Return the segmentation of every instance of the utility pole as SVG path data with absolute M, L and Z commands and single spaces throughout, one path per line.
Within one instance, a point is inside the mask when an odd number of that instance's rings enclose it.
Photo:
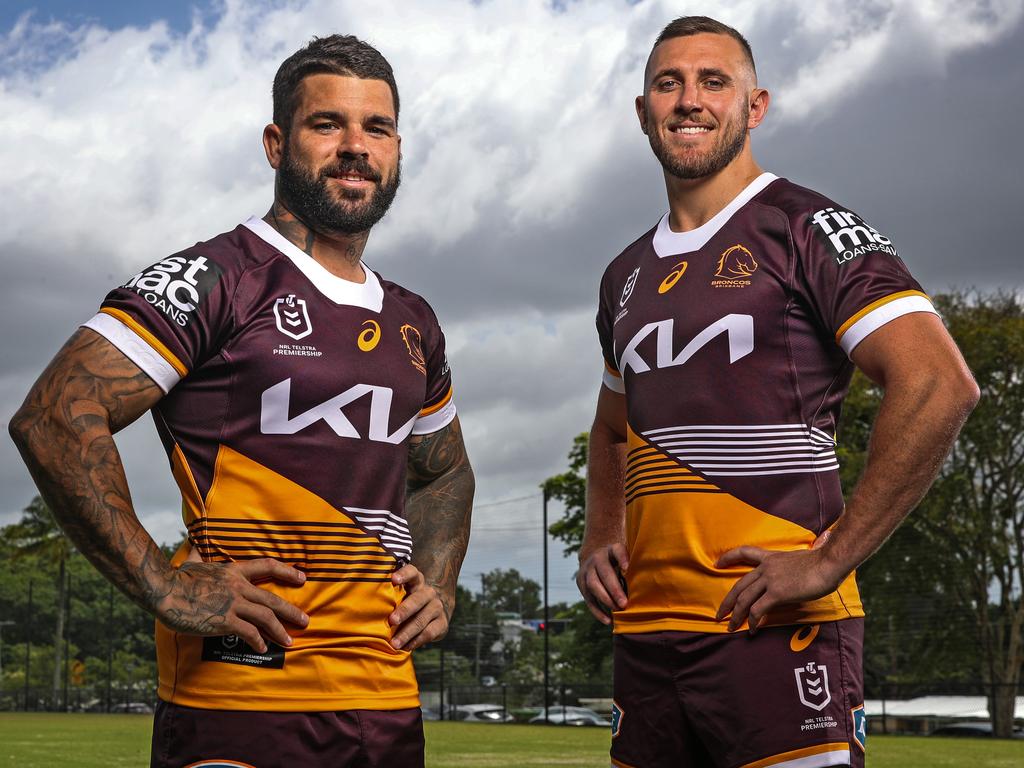
M 482 620 L 482 606 L 486 596 L 486 591 L 485 574 L 481 573 L 481 596 L 477 603 L 476 641 L 475 646 L 474 675 L 476 684 L 479 685 L 480 679 L 480 663 L 482 632 L 483 627 Z
M 543 575 L 544 625 L 543 650 L 544 658 L 543 676 L 544 698 L 544 722 L 549 723 L 549 628 L 548 563 L 548 503 L 549 495 L 546 486 L 543 491 L 543 524 L 542 528 L 543 544 Z

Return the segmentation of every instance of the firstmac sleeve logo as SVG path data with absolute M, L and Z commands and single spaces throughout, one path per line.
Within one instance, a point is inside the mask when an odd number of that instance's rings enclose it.
M 817 211 L 809 217 L 809 222 L 815 229 L 834 250 L 836 264 L 842 265 L 870 252 L 882 252 L 897 257 L 897 252 L 891 240 L 879 232 L 854 213 L 829 207 Z
M 222 273 L 220 268 L 205 256 L 171 256 L 155 264 L 131 278 L 123 287 L 134 291 L 179 326 L 187 327 L 195 311 L 212 290 Z

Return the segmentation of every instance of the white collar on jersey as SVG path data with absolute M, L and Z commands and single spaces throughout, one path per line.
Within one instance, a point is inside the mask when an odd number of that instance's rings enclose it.
M 310 256 L 298 248 L 272 227 L 260 218 L 252 215 L 243 225 L 291 260 L 319 291 L 334 303 L 361 307 L 380 313 L 383 302 L 383 289 L 375 273 L 359 261 L 366 278 L 365 283 L 357 283 L 334 275 Z
M 653 247 L 659 258 L 674 255 L 690 253 L 700 249 L 727 223 L 736 212 L 778 177 L 774 174 L 766 172 L 757 177 L 720 211 L 706 223 L 695 229 L 681 233 L 673 232 L 668 225 L 669 213 L 665 214 L 660 221 L 653 238 Z

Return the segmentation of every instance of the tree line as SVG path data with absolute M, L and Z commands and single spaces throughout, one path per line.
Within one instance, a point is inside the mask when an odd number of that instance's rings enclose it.
M 866 608 L 865 679 L 868 693 L 946 689 L 985 691 L 996 734 L 1009 736 L 1024 660 L 1024 306 L 1015 293 L 957 294 L 938 296 L 934 301 L 978 381 L 982 396 L 928 495 L 890 539 L 857 573 Z M 0 708 L 19 702 L 19 691 L 31 690 L 38 706 L 61 707 L 76 688 L 87 688 L 96 700 L 97 685 L 124 692 L 126 686 L 152 691 L 156 683 L 152 619 L 110 586 L 64 539 L 40 499 L 31 501 L 19 522 L 0 530 Z M 478 685 L 483 681 L 536 686 L 541 680 L 543 636 L 537 631 L 510 632 L 511 617 L 537 620 L 542 614 L 540 584 L 514 570 L 495 569 L 482 577 L 479 592 L 460 585 L 449 635 L 443 642 L 415 653 L 422 687 L 437 687 L 444 652 L 446 684 Z M 549 638 L 554 682 L 611 681 L 611 634 L 579 602 L 550 606 Z M 844 494 L 849 494 L 864 465 L 870 432 L 883 393 L 858 371 L 853 379 L 840 422 L 838 445 Z M 566 513 L 549 528 L 569 555 L 578 551 L 583 531 L 587 434 L 574 438 L 568 456 L 568 469 L 541 484 L 548 497 L 562 501 Z

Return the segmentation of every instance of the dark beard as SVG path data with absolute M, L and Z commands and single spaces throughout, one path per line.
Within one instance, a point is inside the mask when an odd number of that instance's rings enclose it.
M 744 147 L 747 133 L 746 126 L 749 116 L 749 107 L 745 105 L 740 119 L 736 125 L 736 130 L 730 134 L 722 134 L 721 139 L 710 152 L 694 159 L 684 159 L 674 156 L 667 151 L 657 132 L 652 130 L 649 135 L 649 142 L 654 153 L 666 172 L 680 179 L 698 179 L 711 175 L 725 167 L 735 159 Z
M 285 207 L 314 232 L 354 234 L 368 231 L 384 216 L 395 198 L 401 179 L 400 161 L 391 180 L 382 184 L 380 174 L 375 173 L 364 159 L 342 159 L 330 166 L 323 168 L 315 177 L 293 159 L 286 143 L 281 165 L 277 171 L 277 192 Z M 329 178 L 354 170 L 377 185 L 368 198 L 361 204 L 346 206 L 338 202 L 327 188 Z M 342 190 L 342 198 L 353 201 L 364 200 L 364 194 L 354 190 Z

